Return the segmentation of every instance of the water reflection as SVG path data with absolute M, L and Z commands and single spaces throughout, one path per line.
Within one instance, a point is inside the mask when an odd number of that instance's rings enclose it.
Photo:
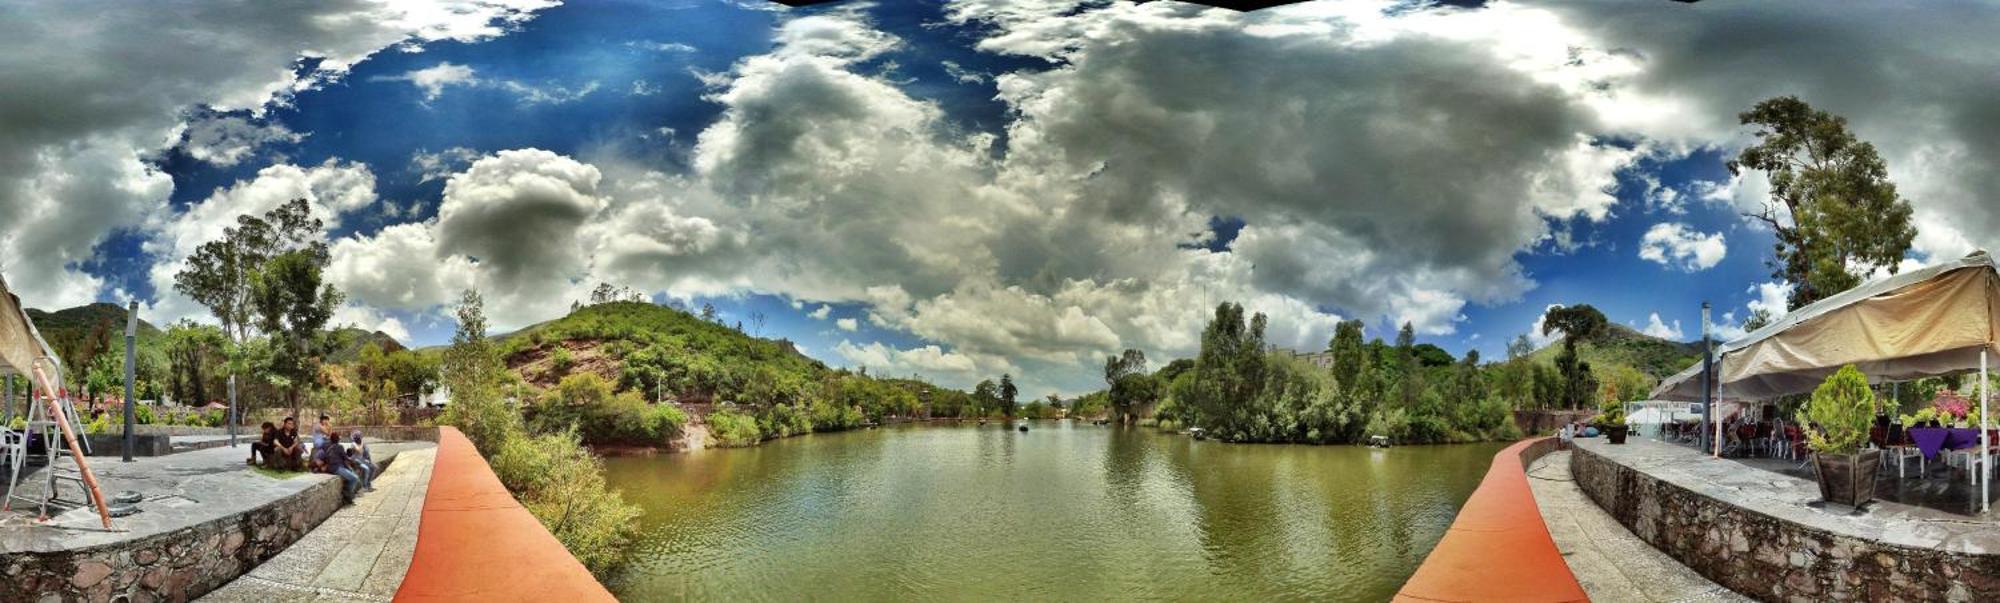
M 609 582 L 627 600 L 922 600 L 1013 599 L 1080 601 L 1147 599 L 1382 600 L 1395 590 L 1435 542 L 1500 446 L 1409 447 L 1380 452 L 1358 447 L 1263 446 L 1197 442 L 1147 429 L 1037 422 L 1027 434 L 997 423 L 984 426 L 909 426 L 773 441 L 760 448 L 607 460 L 611 482 L 648 511 L 641 519 L 637 563 Z

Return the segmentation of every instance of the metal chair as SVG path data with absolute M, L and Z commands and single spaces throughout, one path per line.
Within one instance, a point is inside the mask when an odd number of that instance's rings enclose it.
M 1906 461 L 1913 457 L 1919 460 L 1919 476 L 1923 475 L 1927 471 L 1926 458 L 1921 451 L 1909 437 L 1907 432 L 1902 425 L 1892 425 L 1889 440 L 1891 444 L 1885 450 L 1896 462 L 1899 478 L 1907 478 Z

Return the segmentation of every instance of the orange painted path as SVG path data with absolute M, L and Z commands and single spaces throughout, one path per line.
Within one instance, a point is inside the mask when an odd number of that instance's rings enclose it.
M 1395 601 L 1588 601 L 1587 595 L 1570 570 L 1545 525 L 1528 482 L 1522 456 L 1531 446 L 1550 438 L 1522 440 L 1496 454 L 1488 472 L 1439 543 L 1397 595 Z
M 414 558 L 394 599 L 398 601 L 614 601 L 612 596 L 503 486 L 467 438 L 453 427 L 441 427 L 434 468 L 423 508 Z

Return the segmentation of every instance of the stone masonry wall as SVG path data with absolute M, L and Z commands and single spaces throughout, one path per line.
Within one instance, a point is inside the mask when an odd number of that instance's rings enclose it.
M 212 591 L 274 557 L 333 514 L 340 504 L 340 480 L 318 480 L 306 490 L 256 509 L 150 537 L 61 553 L 0 553 L 0 601 L 49 603 L 73 601 L 129 601 L 137 603 L 156 601 L 186 601 Z M 380 460 L 384 471 L 394 458 Z
M 1841 535 L 1744 509 L 1660 480 L 1579 448 L 1571 458 L 1574 482 L 1601 507 L 1640 538 L 1704 576 L 1736 592 L 1764 601 L 2000 601 L 2000 555 L 1955 553 L 1895 545 Z

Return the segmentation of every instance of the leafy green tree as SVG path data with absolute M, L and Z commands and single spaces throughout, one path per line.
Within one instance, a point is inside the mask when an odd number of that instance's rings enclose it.
M 248 338 L 250 329 L 256 325 L 253 280 L 271 259 L 286 253 L 303 251 L 319 259 L 322 265 L 329 252 L 323 238 L 323 223 L 312 216 L 306 199 L 294 199 L 260 216 L 246 214 L 238 217 L 236 226 L 225 229 L 221 238 L 200 244 L 175 277 L 175 289 L 209 309 L 232 340 L 240 342 Z
M 1580 360 L 1575 348 L 1579 343 L 1598 339 L 1608 328 L 1609 322 L 1603 314 L 1588 304 L 1551 308 L 1544 317 L 1543 334 L 1550 335 L 1559 331 L 1564 334 L 1563 349 L 1556 359 L 1556 366 L 1563 380 L 1560 401 L 1564 408 L 1574 409 L 1590 407 L 1595 405 L 1596 381 L 1589 363 Z
M 1445 367 L 1450 366 L 1457 362 L 1451 353 L 1438 346 L 1428 343 L 1414 345 L 1413 352 L 1417 366 L 1425 368 Z
M 1508 360 L 1512 360 L 1528 356 L 1536 350 L 1533 345 L 1527 334 L 1521 334 L 1508 343 L 1506 351 Z
M 1397 403 L 1407 411 L 1411 411 L 1423 403 L 1422 397 L 1427 385 L 1417 353 L 1412 322 L 1405 322 L 1399 330 L 1394 349 L 1394 362 L 1390 366 L 1397 385 L 1396 390 Z
M 1762 328 L 1770 324 L 1772 318 L 1769 312 L 1763 308 L 1759 308 L 1751 311 L 1743 324 L 1744 332 L 1753 332 Z
M 289 380 L 288 396 L 294 409 L 298 409 L 302 390 L 311 388 L 317 379 L 320 359 L 325 352 L 324 329 L 344 297 L 332 284 L 324 282 L 323 270 L 327 257 L 307 251 L 290 251 L 271 258 L 252 280 L 252 303 L 259 328 L 273 338 L 272 372 Z
M 981 381 L 973 388 L 972 397 L 978 416 L 984 417 L 989 416 L 998 411 L 1001 405 L 998 386 L 991 379 Z
M 1770 184 L 1770 198 L 1761 212 L 1748 215 L 1770 226 L 1777 240 L 1773 276 L 1795 284 L 1788 301 L 1792 310 L 1860 284 L 1861 274 L 1881 267 L 1894 274 L 1916 235 L 1910 204 L 1899 196 L 1874 145 L 1857 139 L 1848 129 L 1844 118 L 1816 109 L 1793 95 L 1764 100 L 1738 116 L 1742 124 L 1756 126 L 1759 143 L 1746 149 L 1727 165 L 1733 175 L 1747 169 L 1765 172 Z
M 1327 348 L 1333 355 L 1332 371 L 1337 381 L 1344 390 L 1353 393 L 1362 373 L 1370 363 L 1364 345 L 1364 323 L 1356 318 L 1342 321 L 1336 325 L 1335 333 Z
M 203 404 L 210 398 L 205 384 L 208 377 L 222 367 L 223 355 L 228 345 L 227 335 L 218 327 L 198 324 L 184 318 L 170 326 L 165 335 L 164 346 L 169 366 L 169 384 L 174 398 L 190 404 Z
M 523 432 L 522 416 L 504 400 L 505 368 L 486 336 L 486 320 L 483 308 L 483 298 L 477 291 L 467 290 L 462 295 L 456 313 L 458 325 L 449 348 L 444 352 L 440 375 L 450 393 L 449 404 L 440 419 L 446 424 L 456 426 L 486 455 L 496 454 L 502 444 Z
M 1115 356 L 1107 356 L 1103 373 L 1107 386 L 1114 384 L 1118 378 L 1129 374 L 1147 371 L 1147 359 L 1142 351 L 1128 348 L 1122 354 Z
M 95 356 L 90 364 L 85 369 L 86 398 L 95 405 L 105 394 L 122 388 L 123 378 L 123 354 L 101 353 Z
M 998 390 L 1004 414 L 1010 418 L 1016 415 L 1017 406 L 1018 388 L 1013 382 L 1010 374 L 1003 374 Z

